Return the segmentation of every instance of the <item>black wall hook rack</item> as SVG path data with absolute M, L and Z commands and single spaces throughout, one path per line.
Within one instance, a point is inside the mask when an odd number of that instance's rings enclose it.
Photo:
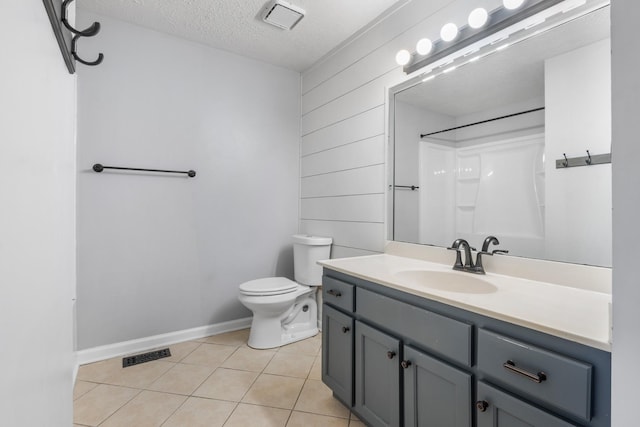
M 586 149 L 587 156 L 571 157 L 567 158 L 566 153 L 563 153 L 563 159 L 557 159 L 555 165 L 556 169 L 560 169 L 584 166 L 590 166 L 602 164 L 606 164 L 611 163 L 611 153 L 593 155 Z
M 92 168 L 94 171 L 99 173 L 106 169 L 123 170 L 139 171 L 148 172 L 169 173 L 178 174 L 185 174 L 192 178 L 196 176 L 196 172 L 193 170 L 184 171 L 166 170 L 157 169 L 137 168 L 125 167 L 107 166 L 101 165 L 103 164 L 95 163 Z
M 82 36 L 78 35 L 76 35 L 72 38 L 71 45 L 71 53 L 76 60 L 81 63 L 90 66 L 94 66 L 98 65 L 103 61 L 104 57 L 103 53 L 99 53 L 98 58 L 94 61 L 86 61 L 81 58 L 77 55 L 76 48 L 77 40 Z
M 84 60 L 78 56 L 76 48 L 78 39 L 81 37 L 92 37 L 98 34 L 101 28 L 100 23 L 99 22 L 95 22 L 88 28 L 84 30 L 78 30 L 70 25 L 67 18 L 67 7 L 75 0 L 64 0 L 62 3 L 62 16 L 61 21 L 66 28 L 74 34 L 74 35 L 71 41 L 71 53 L 75 60 L 85 65 L 92 66 L 98 65 L 103 62 L 104 56 L 101 52 L 95 61 L 88 61 Z
M 76 61 L 86 65 L 92 66 L 100 64 L 104 60 L 104 56 L 101 52 L 95 61 L 87 61 L 80 58 L 76 51 L 77 42 L 80 37 L 92 37 L 98 34 L 101 28 L 100 23 L 96 22 L 84 30 L 78 30 L 71 25 L 68 20 L 68 7 L 75 0 L 42 0 L 64 61 L 70 74 L 74 74 L 76 70 Z
M 70 31 L 74 34 L 79 36 L 90 37 L 95 36 L 99 32 L 101 27 L 99 22 L 95 22 L 88 28 L 84 30 L 80 31 L 71 26 L 68 21 L 67 14 L 67 9 L 69 4 L 75 0 L 64 0 L 62 4 L 62 15 L 61 20 L 64 26 Z

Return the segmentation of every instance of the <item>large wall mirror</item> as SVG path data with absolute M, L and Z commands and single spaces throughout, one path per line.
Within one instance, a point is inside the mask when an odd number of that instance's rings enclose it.
M 441 66 L 390 90 L 390 129 L 392 169 L 389 183 L 391 219 L 389 233 L 391 240 L 447 247 L 458 237 L 479 248 L 487 235 L 496 235 L 500 241 L 499 249 L 509 249 L 509 255 L 601 266 L 611 266 L 611 208 L 611 125 L 610 28 L 609 7 L 605 5 L 578 13 L 554 25 L 528 30 L 530 34 L 511 44 L 500 43 L 484 48 L 489 54 L 467 59 L 459 67 Z

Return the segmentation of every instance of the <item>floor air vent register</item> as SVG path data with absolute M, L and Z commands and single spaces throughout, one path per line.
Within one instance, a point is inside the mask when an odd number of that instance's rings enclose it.
M 124 357 L 122 363 L 123 368 L 163 358 L 171 356 L 170 349 L 166 348 L 167 349 L 158 350 L 132 356 Z

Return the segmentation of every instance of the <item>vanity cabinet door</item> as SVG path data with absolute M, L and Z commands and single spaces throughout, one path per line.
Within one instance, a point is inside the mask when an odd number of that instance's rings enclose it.
M 372 427 L 400 427 L 400 364 L 401 357 L 399 340 L 361 322 L 355 321 L 355 408 L 366 424 Z
M 410 347 L 405 346 L 403 359 L 400 365 L 403 369 L 404 389 L 404 426 L 409 427 L 429 427 L 433 426 L 472 427 L 472 379 L 470 374 L 466 373 Z
M 481 382 L 478 381 L 476 410 L 477 412 L 477 427 L 577 427 L 576 425 L 564 421 L 550 414 L 530 405 L 519 399 Z
M 348 406 L 353 406 L 353 318 L 340 312 L 325 304 L 323 308 L 322 325 L 323 329 L 322 362 L 322 381 L 333 390 L 335 396 Z

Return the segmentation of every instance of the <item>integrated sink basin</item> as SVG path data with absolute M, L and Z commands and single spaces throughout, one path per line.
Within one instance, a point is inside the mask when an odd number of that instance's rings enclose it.
M 466 273 L 449 272 L 426 270 L 404 270 L 394 273 L 395 276 L 404 281 L 410 282 L 413 285 L 421 286 L 437 290 L 460 293 L 479 294 L 485 294 L 497 292 L 497 287 L 490 283 L 476 276 Z

